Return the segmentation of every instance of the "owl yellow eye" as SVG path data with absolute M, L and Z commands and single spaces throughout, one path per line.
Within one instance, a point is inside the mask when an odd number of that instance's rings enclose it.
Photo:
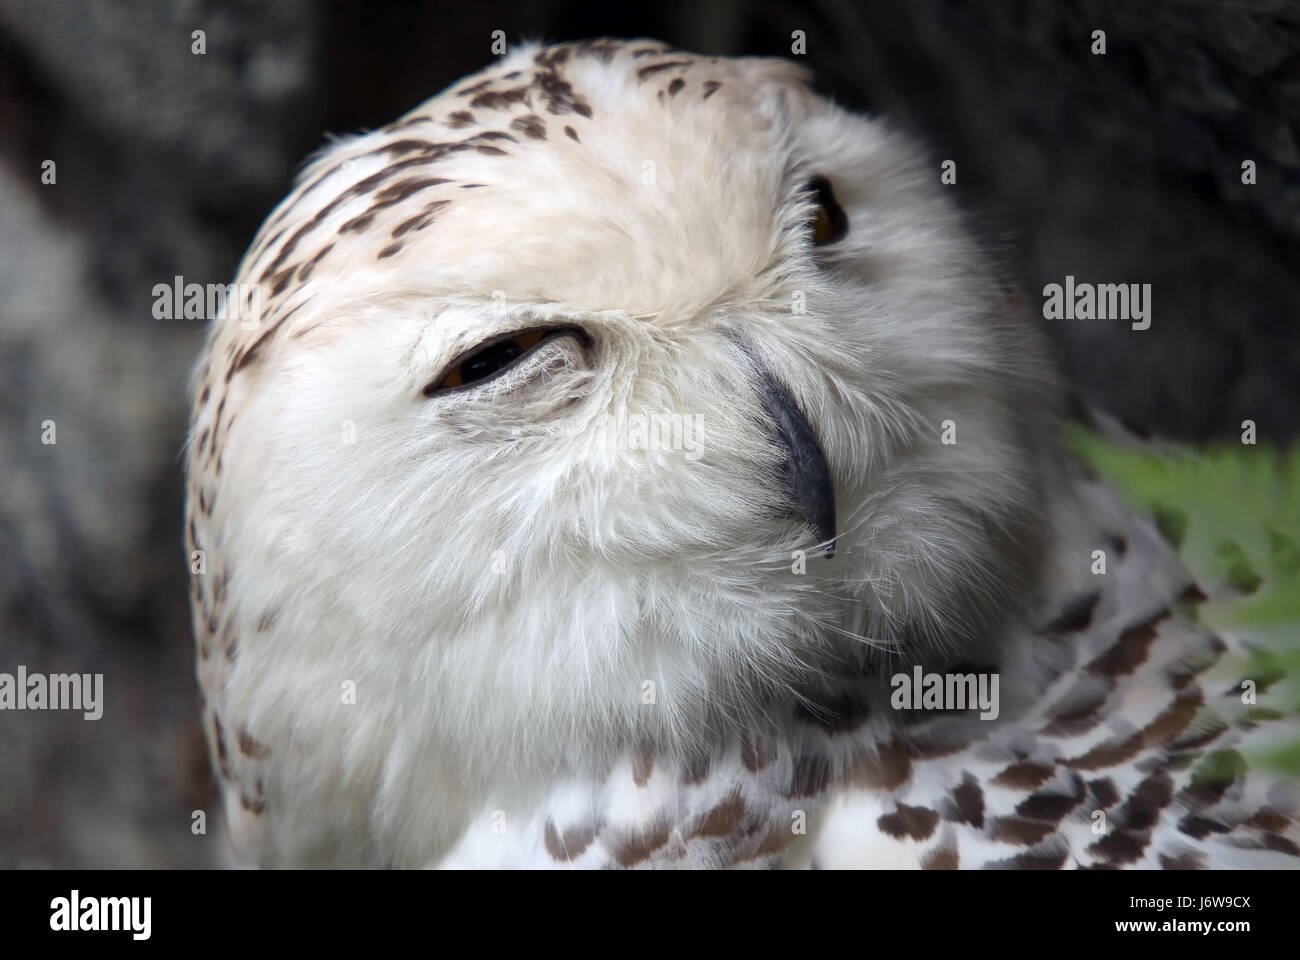
M 830 181 L 823 176 L 817 175 L 809 181 L 808 188 L 814 195 L 818 205 L 815 213 L 810 222 L 810 228 L 814 245 L 820 246 L 836 243 L 848 233 L 848 219 L 846 213 L 836 200 Z
M 572 332 L 572 328 L 545 328 L 515 333 L 496 338 L 478 346 L 455 361 L 440 378 L 426 386 L 423 391 L 425 396 L 487 380 L 511 367 L 546 341 L 566 332 Z

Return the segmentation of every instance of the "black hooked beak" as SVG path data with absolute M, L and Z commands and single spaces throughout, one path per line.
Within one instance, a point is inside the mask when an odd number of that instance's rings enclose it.
M 781 383 L 762 367 L 757 366 L 758 386 L 765 409 L 772 421 L 778 442 L 787 455 L 782 468 L 785 485 L 796 514 L 811 526 L 819 541 L 826 543 L 825 558 L 831 558 L 835 551 L 836 519 L 834 492 L 829 467 L 816 435 L 803 412 Z

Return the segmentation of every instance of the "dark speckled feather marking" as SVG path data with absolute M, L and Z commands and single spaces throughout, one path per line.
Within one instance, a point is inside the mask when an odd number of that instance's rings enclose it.
M 679 60 L 652 64 L 642 67 L 637 70 L 637 77 L 639 81 L 644 81 L 666 70 L 670 70 L 676 68 L 685 68 L 691 65 L 691 61 Z
M 535 115 L 530 115 L 516 118 L 511 123 L 511 128 L 521 132 L 531 139 L 546 140 L 546 129 L 544 121 Z

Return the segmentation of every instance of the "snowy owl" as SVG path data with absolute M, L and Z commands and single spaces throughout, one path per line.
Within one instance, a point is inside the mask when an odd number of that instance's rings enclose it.
M 383 128 L 334 142 L 308 165 L 249 248 L 196 371 L 187 458 L 187 531 L 203 724 L 236 857 L 265 866 L 518 867 L 1011 867 L 1296 865 L 1296 792 L 1252 769 L 1215 782 L 1194 775 L 1207 750 L 1233 759 L 1271 726 L 1245 722 L 1226 642 L 1186 615 L 1193 584 L 1156 532 L 1058 447 L 1066 403 L 1033 318 L 1010 297 L 943 192 L 939 168 L 881 121 L 852 115 L 811 91 L 804 69 L 785 60 L 699 57 L 652 42 L 595 41 L 519 49 Z

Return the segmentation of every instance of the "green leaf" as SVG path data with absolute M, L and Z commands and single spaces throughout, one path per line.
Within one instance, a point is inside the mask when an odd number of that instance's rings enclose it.
M 1281 453 L 1260 445 L 1230 446 L 1198 451 L 1183 448 L 1156 453 L 1150 448 L 1115 443 L 1078 428 L 1067 435 L 1067 444 L 1084 461 L 1115 486 L 1136 509 L 1150 513 L 1156 525 L 1210 599 L 1196 608 L 1202 621 L 1216 629 L 1235 632 L 1254 653 L 1242 667 L 1242 674 L 1288 711 L 1282 716 L 1300 730 L 1300 447 Z M 1300 735 L 1295 741 L 1269 754 L 1250 757 L 1251 762 L 1300 776 Z M 1192 779 L 1232 775 L 1232 758 L 1210 753 Z M 1247 715 L 1258 721 L 1277 715 L 1275 708 L 1259 706 Z

